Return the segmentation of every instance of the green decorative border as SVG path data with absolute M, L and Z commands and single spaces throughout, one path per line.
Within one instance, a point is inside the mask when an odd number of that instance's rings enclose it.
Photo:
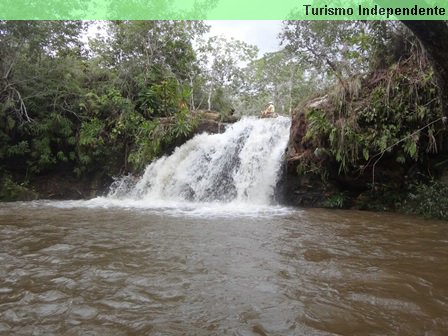
M 151 20 L 283 20 L 287 19 L 300 20 L 430 20 L 448 20 L 448 0 L 316 0 L 0 0 L 0 19 L 5 20 Z M 312 9 L 320 12 L 312 14 Z

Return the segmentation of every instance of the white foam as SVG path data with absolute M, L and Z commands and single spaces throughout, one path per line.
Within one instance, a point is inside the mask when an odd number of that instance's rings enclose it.
M 279 176 L 283 156 L 289 136 L 290 119 L 283 117 L 272 119 L 260 119 L 252 117 L 243 119 L 232 125 L 223 134 L 200 134 L 176 149 L 171 156 L 161 158 L 150 164 L 146 169 L 141 179 L 135 182 L 126 177 L 116 182 L 108 196 L 111 199 L 123 199 L 145 200 L 150 203 L 162 201 L 167 202 L 217 202 L 226 203 L 235 201 L 249 204 L 268 205 L 272 203 L 274 192 Z
M 112 199 L 105 197 L 101 197 L 90 200 L 80 201 L 38 201 L 40 205 L 49 206 L 64 209 L 79 208 L 102 209 L 126 209 L 134 211 L 143 211 L 156 214 L 178 217 L 261 217 L 269 217 L 284 216 L 297 211 L 297 209 L 276 205 L 264 205 L 236 202 L 230 202 L 226 203 L 218 202 L 198 202 L 176 201 L 155 201 L 149 202 L 145 200 L 125 199 Z

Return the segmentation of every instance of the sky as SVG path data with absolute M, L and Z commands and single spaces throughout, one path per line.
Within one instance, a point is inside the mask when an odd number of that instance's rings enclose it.
M 233 37 L 236 39 L 241 40 L 247 43 L 256 45 L 260 49 L 259 56 L 261 56 L 267 52 L 271 52 L 281 50 L 280 41 L 278 37 L 279 32 L 280 34 L 282 21 L 270 21 L 266 20 L 262 21 L 252 20 L 240 20 L 242 21 L 226 20 L 221 21 L 215 20 L 209 20 L 205 22 L 211 26 L 210 36 L 218 35 L 222 35 L 226 37 Z
M 281 50 L 280 41 L 278 35 L 281 30 L 282 21 L 256 20 L 207 20 L 206 23 L 212 27 L 208 36 L 218 36 L 222 35 L 228 38 L 232 37 L 250 44 L 256 45 L 259 49 L 259 57 L 266 53 Z M 86 43 L 89 37 L 93 37 L 97 33 L 101 32 L 100 24 L 98 23 L 90 26 L 88 33 L 84 37 Z

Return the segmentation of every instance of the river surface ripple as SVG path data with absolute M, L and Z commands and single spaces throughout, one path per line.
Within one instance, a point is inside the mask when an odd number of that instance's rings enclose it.
M 400 215 L 350 211 L 304 210 L 277 208 L 238 214 L 222 212 L 215 216 L 213 211 L 198 213 L 187 208 L 184 212 L 171 209 L 155 209 L 84 206 L 80 203 L 48 202 L 0 204 L 0 335 L 448 335 L 448 223 L 416 219 Z

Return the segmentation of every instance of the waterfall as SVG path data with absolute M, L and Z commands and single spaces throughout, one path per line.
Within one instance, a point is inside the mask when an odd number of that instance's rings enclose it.
M 225 133 L 217 134 L 199 134 L 178 148 L 169 156 L 162 157 L 148 165 L 142 177 L 138 181 L 128 176 L 113 183 L 108 199 L 132 199 L 153 202 L 169 201 L 176 202 L 199 202 L 246 203 L 264 205 L 268 205 L 272 202 L 275 187 L 279 178 L 283 157 L 289 136 L 290 119 L 283 117 L 264 119 L 247 117 L 227 127 Z

